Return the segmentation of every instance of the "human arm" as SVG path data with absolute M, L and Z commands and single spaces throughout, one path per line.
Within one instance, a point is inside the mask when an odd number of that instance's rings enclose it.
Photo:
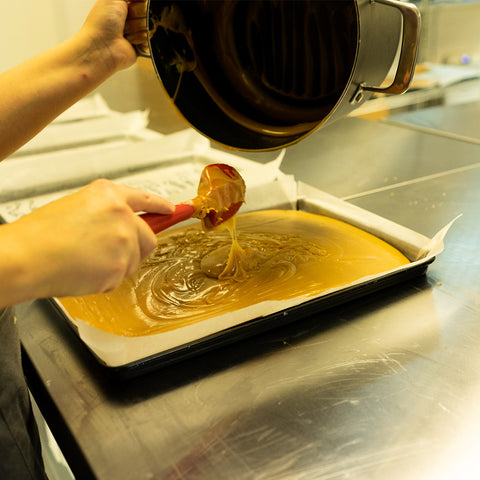
M 157 243 L 156 237 L 144 221 L 134 213 L 140 211 L 168 214 L 173 212 L 173 205 L 160 197 L 126 186 L 115 184 L 107 180 L 97 180 L 75 193 L 46 205 L 11 223 L 0 226 L 0 251 L 2 255 L 0 266 L 0 308 L 36 298 L 71 296 L 110 291 L 117 286 L 123 278 L 135 272 L 141 260 L 153 250 Z
M 60 114 L 98 86 L 114 73 L 130 66 L 135 62 L 136 56 L 132 43 L 137 44 L 143 43 L 147 37 L 145 16 L 146 0 L 97 0 L 80 31 L 59 45 L 0 75 L 0 160 L 7 157 L 32 138 Z

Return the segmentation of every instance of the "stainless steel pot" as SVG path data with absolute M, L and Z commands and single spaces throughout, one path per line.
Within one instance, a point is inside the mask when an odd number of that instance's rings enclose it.
M 413 4 L 391 0 L 148 0 L 149 52 L 157 74 L 168 94 L 180 112 L 192 126 L 214 141 L 228 147 L 245 150 L 273 150 L 296 142 L 318 128 L 348 114 L 375 92 L 398 94 L 406 91 L 412 79 L 419 41 L 420 21 L 419 12 Z M 396 57 L 398 61 L 393 83 L 385 88 L 379 86 L 385 79 Z

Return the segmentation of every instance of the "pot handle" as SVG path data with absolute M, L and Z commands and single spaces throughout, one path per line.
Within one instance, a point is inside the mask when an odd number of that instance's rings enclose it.
M 402 44 L 396 74 L 392 84 L 386 88 L 365 86 L 363 83 L 361 86 L 363 90 L 380 93 L 393 94 L 403 94 L 408 88 L 412 80 L 417 57 L 421 20 L 418 8 L 414 4 L 401 2 L 397 0 L 370 0 L 370 3 L 378 3 L 390 6 L 396 8 L 401 12 L 403 19 Z

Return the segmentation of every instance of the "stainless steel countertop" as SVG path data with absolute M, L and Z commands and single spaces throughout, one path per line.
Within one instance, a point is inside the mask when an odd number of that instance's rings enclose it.
M 392 124 L 397 124 L 408 127 L 409 126 L 418 130 L 434 133 L 462 140 L 476 143 L 480 143 L 480 130 L 478 126 L 479 123 L 480 101 L 474 101 L 472 102 L 432 107 L 424 109 L 395 115 L 386 118 L 385 121 Z
M 39 301 L 19 306 L 18 315 L 29 381 L 34 394 L 77 478 L 120 479 L 407 479 L 424 480 L 480 478 L 480 464 L 477 441 L 480 436 L 480 230 L 480 145 L 398 126 L 348 118 L 313 135 L 287 150 L 283 170 L 310 184 L 431 237 L 458 214 L 462 214 L 448 234 L 445 251 L 430 265 L 427 275 L 202 356 L 125 383 L 106 377 L 64 322 L 58 321 L 48 304 Z M 249 154 L 249 158 L 265 161 L 270 154 Z

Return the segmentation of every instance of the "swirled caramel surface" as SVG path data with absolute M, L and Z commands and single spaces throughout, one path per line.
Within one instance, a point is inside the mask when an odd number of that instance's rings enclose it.
M 311 297 L 331 288 L 344 286 L 365 276 L 381 273 L 408 263 L 408 259 L 395 248 L 370 234 L 350 225 L 327 217 L 297 211 L 272 210 L 237 215 L 237 226 L 232 249 L 232 235 L 228 230 L 208 232 L 202 231 L 199 225 L 176 228 L 158 235 L 159 245 L 155 252 L 144 261 L 135 275 L 127 279 L 115 290 L 110 293 L 73 298 L 65 298 L 60 301 L 72 318 L 79 318 L 97 328 L 117 335 L 130 336 L 150 335 L 175 329 L 268 300 L 284 300 L 300 297 Z

